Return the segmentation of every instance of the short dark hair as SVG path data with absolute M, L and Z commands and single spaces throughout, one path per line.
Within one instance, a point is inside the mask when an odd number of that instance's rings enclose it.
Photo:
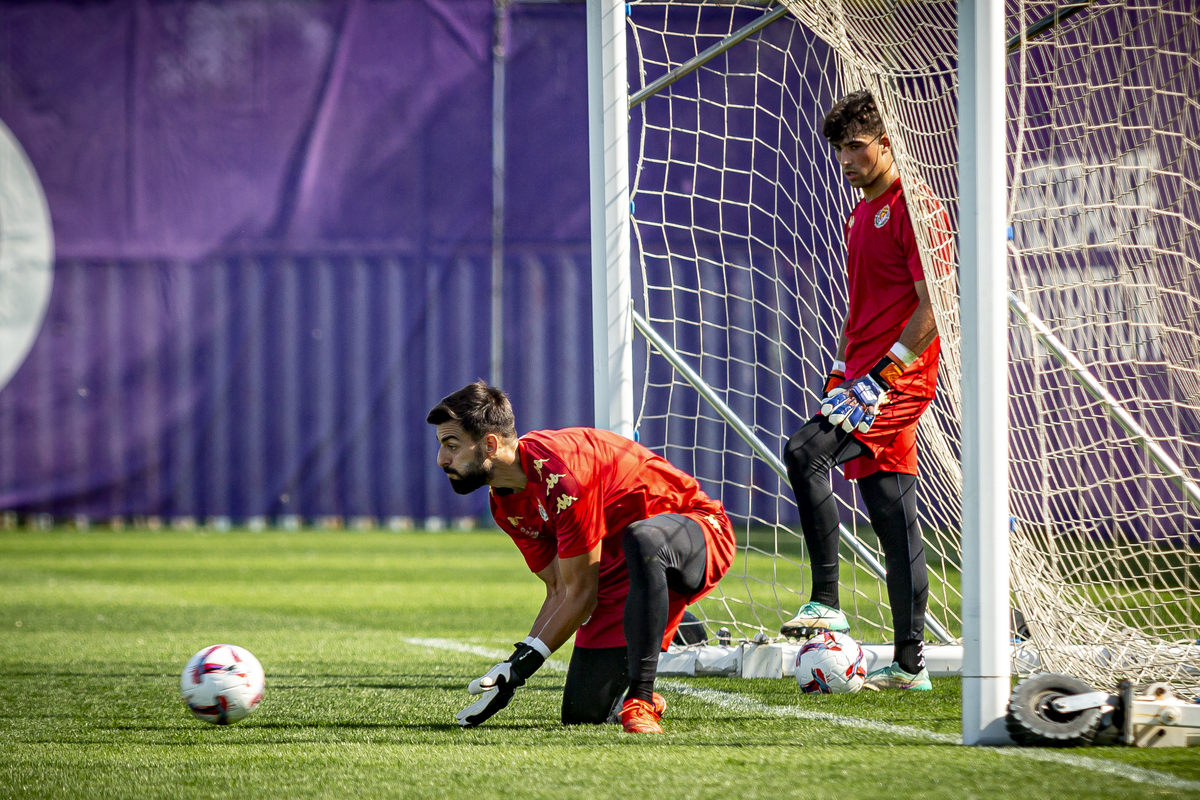
M 823 136 L 831 143 L 843 142 L 848 135 L 862 133 L 872 137 L 884 134 L 884 126 L 875 100 L 868 90 L 860 90 L 847 95 L 836 102 L 825 117 L 822 130 Z
M 477 441 L 489 433 L 494 433 L 507 440 L 516 439 L 515 419 L 511 404 L 505 392 L 480 379 L 445 397 L 427 414 L 426 422 L 436 426 L 451 421 L 457 421 L 468 435 Z

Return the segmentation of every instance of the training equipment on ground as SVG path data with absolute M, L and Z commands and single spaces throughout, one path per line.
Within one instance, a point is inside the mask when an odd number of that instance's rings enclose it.
M 932 690 L 932 683 L 927 669 L 924 667 L 915 674 L 907 672 L 898 663 L 894 663 L 870 673 L 864 683 L 864 688 L 875 691 L 888 690 L 905 690 L 928 691 Z
M 803 692 L 813 694 L 836 694 L 857 692 L 862 688 L 866 678 L 865 657 L 859 645 L 846 633 L 826 631 L 817 635 L 801 646 L 796 658 L 795 679 Z
M 180 687 L 183 698 L 192 714 L 198 719 L 220 725 L 231 724 L 247 717 L 256 709 L 263 697 L 265 689 L 265 676 L 262 666 L 252 654 L 243 648 L 226 643 L 205 647 L 189 659 L 182 673 Z
M 845 310 L 843 224 L 857 199 L 833 163 L 820 130 L 824 110 L 848 91 L 869 87 L 879 104 L 901 175 L 942 343 L 938 398 L 921 419 L 919 506 L 930 566 L 928 636 L 952 644 L 961 636 L 962 411 L 958 261 L 957 3 L 913 0 L 881 13 L 868 3 L 786 0 L 774 10 L 742 4 L 633 2 L 628 17 L 633 64 L 629 129 L 636 156 L 632 193 L 636 425 L 641 441 L 699 479 L 736 519 L 743 556 L 719 590 L 697 605 L 705 621 L 747 640 L 778 625 L 809 592 L 809 574 L 781 453 L 788 438 L 812 415 Z M 1194 59 L 1200 17 L 1178 0 L 1023 3 L 1008 2 L 1009 261 L 1009 429 L 1012 590 L 1030 628 L 1019 672 L 1052 668 L 1111 690 L 1122 676 L 1200 689 L 1200 582 L 1195 532 L 1200 526 L 1200 295 L 1200 205 L 1190 201 L 1200 177 L 1200 75 Z M 881 557 L 853 486 L 837 489 L 843 526 L 842 598 L 860 639 L 891 640 Z
M 1095 691 L 1085 682 L 1072 676 L 1050 673 L 1043 673 L 1022 680 L 1014 689 L 1009 700 L 1006 727 L 1010 736 L 1016 744 L 1029 746 L 1074 747 L 1091 745 L 1100 729 L 1107 711 L 1110 725 L 1116 698 L 1113 705 L 1108 705 L 1109 695 L 1103 695 L 1104 704 L 1083 704 L 1078 708 L 1064 707 L 1060 701 L 1065 698 L 1082 697 Z
M 780 633 L 786 637 L 806 639 L 822 631 L 847 632 L 849 628 L 848 620 L 842 611 L 819 602 L 811 601 L 800 607 L 795 616 L 780 627 Z
M 706 642 L 709 637 L 702 621 L 689 611 L 685 611 L 680 624 L 672 640 L 672 644 L 685 645 L 700 644 Z
M 1116 695 L 1104 690 L 1096 691 L 1087 683 L 1072 676 L 1045 672 L 1023 680 L 1014 689 L 1009 700 L 1006 722 L 1007 731 L 1014 741 L 1023 746 L 1070 747 L 1107 744 L 1121 744 L 1140 747 L 1183 747 L 1200 745 L 1200 705 L 1177 695 L 1170 683 L 1153 682 L 1139 693 L 1131 681 L 1121 681 Z

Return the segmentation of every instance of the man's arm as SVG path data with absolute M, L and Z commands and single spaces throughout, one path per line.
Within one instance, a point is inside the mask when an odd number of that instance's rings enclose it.
M 546 584 L 547 594 L 528 638 L 517 646 L 512 656 L 469 684 L 468 693 L 481 697 L 456 715 L 459 726 L 473 727 L 482 723 L 509 704 L 516 689 L 520 688 L 541 666 L 549 655 L 560 647 L 588 618 L 597 604 L 599 565 L 601 546 L 599 541 L 591 551 L 580 556 L 563 559 L 556 558 L 536 575 Z
M 535 638 L 560 606 L 565 598 L 565 585 L 562 580 L 559 568 L 559 561 L 556 556 L 547 567 L 535 574 L 545 583 L 546 596 L 540 609 L 531 627 L 529 637 Z
M 597 599 L 601 542 L 597 542 L 591 551 L 582 555 L 563 559 L 555 559 L 546 569 L 536 574 L 547 584 L 547 597 L 536 621 L 531 635 L 541 640 L 552 653 L 560 648 L 588 618 L 596 607 Z
M 919 303 L 901 333 L 898 342 L 916 356 L 920 355 L 933 341 L 938 335 L 937 323 L 928 289 L 925 280 L 914 281 L 914 288 L 918 297 Z
M 879 410 L 887 400 L 887 392 L 893 384 L 933 341 L 938 335 L 936 320 L 926 282 L 920 279 L 913 283 L 919 302 L 892 348 L 868 374 L 829 390 L 821 406 L 821 413 L 827 417 L 831 424 L 839 425 L 847 432 L 856 430 L 862 433 L 868 432 Z

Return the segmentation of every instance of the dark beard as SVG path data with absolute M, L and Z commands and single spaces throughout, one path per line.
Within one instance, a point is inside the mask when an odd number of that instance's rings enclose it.
M 481 462 L 467 468 L 465 474 L 447 472 L 452 489 L 458 494 L 467 495 L 486 485 L 491 477 L 491 471 L 483 467 Z

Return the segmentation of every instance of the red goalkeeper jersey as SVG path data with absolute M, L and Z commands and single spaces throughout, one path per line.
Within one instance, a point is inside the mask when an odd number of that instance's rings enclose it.
M 846 222 L 844 232 L 847 249 L 847 275 L 849 306 L 845 324 L 847 343 L 846 374 L 849 379 L 861 377 L 873 368 L 897 340 L 919 302 L 913 282 L 926 279 L 908 210 L 905 193 L 898 178 L 883 194 L 871 201 L 861 200 Z M 895 383 L 893 387 L 896 391 L 920 397 L 933 398 L 936 386 L 940 339 L 935 339 Z M 930 231 L 939 262 L 952 265 L 947 252 L 952 245 L 944 210 L 932 197 L 934 223 Z
M 702 491 L 696 480 L 638 443 L 607 431 L 583 427 L 530 432 L 520 438 L 518 456 L 529 482 L 523 491 L 504 493 L 493 488 L 489 495 L 492 514 L 501 528 L 513 538 L 532 572 L 540 572 L 555 559 L 583 555 L 601 542 L 598 606 L 591 624 L 579 629 L 578 646 L 603 647 L 624 645 L 619 616 L 629 586 L 620 536 L 631 523 L 661 514 L 676 513 L 695 518 L 704 529 L 708 553 L 706 588 L 683 601 L 693 603 L 714 587 L 732 563 L 737 543 L 722 505 Z M 615 614 L 615 623 L 607 619 Z

